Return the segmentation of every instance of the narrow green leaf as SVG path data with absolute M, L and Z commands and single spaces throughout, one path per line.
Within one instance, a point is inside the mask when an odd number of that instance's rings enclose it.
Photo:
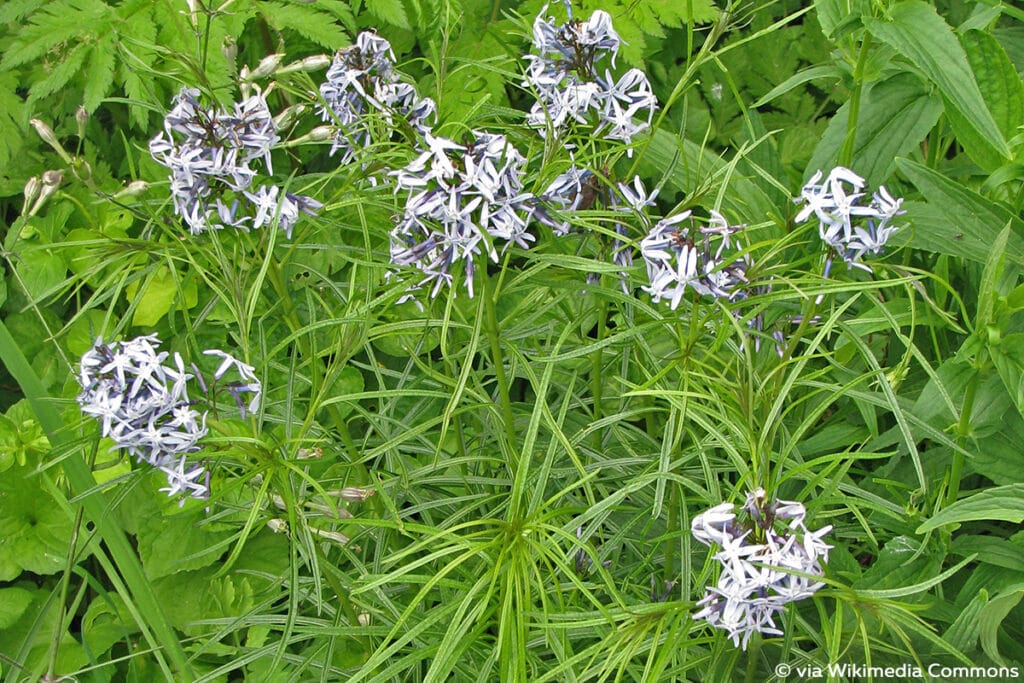
M 942 510 L 917 528 L 915 533 L 922 534 L 945 525 L 962 523 L 967 521 L 994 520 L 1007 521 L 1020 524 L 1024 519 L 1024 482 L 993 488 L 965 498 Z
M 991 322 L 998 293 L 997 288 L 1001 280 L 1005 266 L 1005 259 L 1006 247 L 1010 234 L 1010 226 L 1008 222 L 992 243 L 990 249 L 990 254 L 985 264 L 979 285 L 978 302 L 974 322 L 975 329 L 981 333 Z
M 752 108 L 758 108 L 783 95 L 798 86 L 808 82 L 820 79 L 838 79 L 842 76 L 840 70 L 835 65 L 818 65 L 801 70 L 774 88 L 754 103 Z
M 666 186 L 690 196 L 708 191 L 713 184 L 712 179 L 720 183 L 725 181 L 729 165 L 712 151 L 660 128 L 652 133 L 652 139 L 639 162 L 639 167 L 642 173 L 654 178 L 665 178 Z M 732 190 L 723 195 L 723 205 L 741 216 L 753 220 L 762 220 L 767 216 L 778 215 L 778 209 L 765 192 L 750 180 L 737 175 L 727 177 Z
M 989 110 L 972 72 L 965 53 L 952 29 L 930 4 L 917 0 L 909 0 L 894 6 L 888 21 L 865 17 L 865 25 L 874 36 L 893 48 L 917 67 L 938 87 L 946 103 L 946 114 L 958 139 L 972 160 L 989 172 L 1006 163 L 1011 155 L 1009 148 Z
M 911 181 L 928 201 L 928 205 L 912 202 L 906 202 L 907 217 L 914 227 L 909 233 L 909 246 L 937 253 L 943 253 L 983 263 L 987 260 L 993 243 L 1006 225 L 1012 222 L 1013 232 L 1008 236 L 1006 256 L 1017 263 L 1024 263 L 1024 222 L 1003 206 L 984 197 L 964 186 L 921 164 L 905 159 L 897 159 L 897 169 Z

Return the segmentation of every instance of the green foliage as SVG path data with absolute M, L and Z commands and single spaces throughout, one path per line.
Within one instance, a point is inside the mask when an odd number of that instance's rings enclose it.
M 648 74 L 660 102 L 650 129 L 626 146 L 585 125 L 545 138 L 522 124 L 535 96 L 522 82 L 534 22 L 544 1 L 431 0 L 170 2 L 82 0 L 13 0 L 0 6 L 0 193 L 4 261 L 0 309 L 0 658 L 6 678 L 104 680 L 582 681 L 769 680 L 777 663 L 897 665 L 912 662 L 1019 667 L 1024 660 L 1024 478 L 1024 167 L 1022 14 L 1010 5 L 829 0 L 753 4 L 658 0 L 575 3 L 576 21 L 607 10 L 624 43 L 612 77 L 638 66 Z M 422 155 L 421 140 L 401 116 L 377 112 L 349 165 L 331 155 L 319 108 L 325 61 L 369 27 L 391 42 L 399 80 L 438 102 L 435 134 L 462 142 L 471 129 L 503 133 L 522 154 L 528 204 L 572 165 L 594 171 L 577 210 L 550 210 L 571 224 L 563 235 L 532 221 L 530 249 L 500 247 L 431 298 L 428 286 L 403 300 L 422 273 L 389 262 L 407 193 L 395 192 L 394 173 Z M 254 367 L 264 392 L 258 411 L 240 418 L 229 391 L 191 396 L 209 431 L 189 458 L 210 471 L 211 499 L 178 504 L 159 491 L 166 477 L 125 454 L 79 406 L 78 360 L 94 343 L 157 334 L 171 362 L 209 381 L 220 361 L 201 352 L 221 348 Z M 291 237 L 270 228 L 189 233 L 171 201 L 167 172 L 147 152 L 172 98 L 185 85 L 225 108 L 258 88 L 281 121 L 265 182 L 324 203 L 317 216 L 301 216 Z M 778 615 L 779 636 L 756 636 L 745 651 L 693 614 L 721 571 L 715 552 L 693 541 L 689 526 L 698 513 L 758 488 L 805 505 L 810 528 L 832 525 L 823 589 Z M 691 229 L 715 210 L 740 231 L 748 286 L 733 300 L 687 292 L 676 308 L 651 300 L 645 263 L 611 259 L 636 249 L 658 219 L 689 210 Z M 836 261 L 828 275 L 816 220 L 797 224 L 794 198 L 811 175 L 839 164 L 904 198 L 897 231 L 867 271 Z M 624 206 L 635 175 L 659 196 L 641 211 Z M 44 198 L 22 196 L 32 178 L 56 182 Z M 273 73 L 243 78 L 271 53 L 281 57 Z M 29 118 L 51 126 L 55 138 L 42 141 Z M 566 5 L 553 2 L 544 12 L 565 20 Z

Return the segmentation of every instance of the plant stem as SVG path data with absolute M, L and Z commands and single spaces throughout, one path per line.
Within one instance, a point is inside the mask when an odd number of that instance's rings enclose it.
M 496 293 L 494 283 L 485 268 L 481 268 L 482 273 L 486 331 L 489 338 L 495 375 L 498 385 L 499 396 L 503 417 L 506 438 L 511 452 L 515 451 L 515 426 L 508 381 L 505 373 L 503 355 L 501 347 L 500 330 L 495 310 L 495 299 Z
M 854 88 L 851 96 L 846 135 L 839 155 L 838 162 L 840 166 L 849 166 L 852 160 L 855 143 L 856 129 L 859 117 L 859 110 L 863 87 L 863 74 L 868 55 L 868 51 L 871 41 L 870 34 L 865 34 L 853 75 L 854 81 Z
M 591 353 L 591 391 L 593 399 L 593 421 L 599 421 L 603 414 L 602 404 L 603 388 L 603 364 L 602 360 L 603 350 L 599 348 Z M 597 317 L 597 341 L 598 345 L 605 338 L 607 329 L 607 301 L 602 300 L 598 306 Z M 601 444 L 601 432 L 595 431 L 595 448 L 600 450 Z
M 966 442 L 970 428 L 970 420 L 972 413 L 981 371 L 981 367 L 976 367 L 975 372 L 970 379 L 966 391 L 957 428 L 957 445 L 963 447 Z M 952 504 L 956 501 L 959 494 L 960 482 L 965 461 L 965 457 L 962 451 L 958 450 L 953 455 L 946 501 L 947 506 Z

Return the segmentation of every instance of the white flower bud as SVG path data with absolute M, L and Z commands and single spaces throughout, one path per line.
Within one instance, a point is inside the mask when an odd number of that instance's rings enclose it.
M 51 127 L 39 119 L 33 117 L 29 122 L 35 129 L 42 140 L 52 147 L 61 157 L 67 164 L 71 164 L 72 161 L 71 157 L 58 140 Z

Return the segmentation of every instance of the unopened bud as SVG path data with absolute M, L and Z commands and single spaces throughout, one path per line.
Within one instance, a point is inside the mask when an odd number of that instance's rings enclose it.
M 186 0 L 186 2 L 188 9 L 189 18 L 194 28 L 198 28 L 198 13 L 200 9 L 196 0 Z
M 122 199 L 136 197 L 142 194 L 148 190 L 149 184 L 147 181 L 137 180 L 130 183 L 113 196 L 114 199 Z
M 38 212 L 52 196 L 56 193 L 63 181 L 63 170 L 49 170 L 43 173 L 41 181 L 41 190 L 29 213 L 30 216 L 35 216 Z
M 274 122 L 275 130 L 281 130 L 288 127 L 303 114 L 307 111 L 307 106 L 303 104 L 295 104 L 287 108 L 274 118 Z
M 41 139 L 53 148 L 61 157 L 66 163 L 71 164 L 71 157 L 58 140 L 52 129 L 45 123 L 39 119 L 33 118 L 28 122 L 34 127 Z
M 330 65 L 332 60 L 330 56 L 321 54 L 307 57 L 299 61 L 291 63 L 280 68 L 277 73 L 282 74 L 297 72 L 302 71 L 306 72 L 315 71 L 325 68 Z
M 347 487 L 339 490 L 328 491 L 327 493 L 348 501 L 357 502 L 363 501 L 372 496 L 376 493 L 371 489 L 367 489 L 355 487 Z
M 221 47 L 222 54 L 229 65 L 232 71 L 234 71 L 235 67 L 238 49 L 236 41 L 229 35 L 225 37 Z
M 23 192 L 24 198 L 23 213 L 29 210 L 29 209 L 39 195 L 41 188 L 41 183 L 38 176 L 33 176 L 25 184 Z
M 267 78 L 275 73 L 280 65 L 284 55 L 280 53 L 276 53 L 263 58 L 254 70 L 244 76 L 244 80 L 255 80 Z
M 306 134 L 290 141 L 285 144 L 286 148 L 310 142 L 320 142 L 333 139 L 336 130 L 331 126 L 325 125 L 316 127 Z
M 342 545 L 348 544 L 351 539 L 344 534 L 338 532 L 310 527 L 309 531 L 314 534 Z
M 75 116 L 77 125 L 78 135 L 79 139 L 83 139 L 85 135 L 85 129 L 90 117 L 88 111 L 81 105 L 77 108 Z
M 368 626 L 371 622 L 371 618 L 369 613 L 361 613 L 357 615 L 358 623 L 362 626 Z
M 84 159 L 80 157 L 75 157 L 72 161 L 71 168 L 76 177 L 83 181 L 88 182 L 92 177 L 92 170 L 90 164 Z

